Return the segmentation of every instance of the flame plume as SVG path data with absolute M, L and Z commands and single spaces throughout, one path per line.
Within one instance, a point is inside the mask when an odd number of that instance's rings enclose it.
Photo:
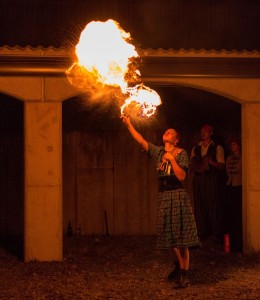
M 128 107 L 132 107 L 132 111 L 135 106 L 135 109 L 141 111 L 138 114 L 142 116 L 146 116 L 148 117 L 152 116 L 155 112 L 156 111 L 156 107 L 161 104 L 160 97 L 157 92 L 142 84 L 140 84 L 130 88 L 127 88 L 127 94 L 129 95 L 125 102 L 121 108 L 121 114 L 130 114 L 129 111 Z
M 130 33 L 125 32 L 116 21 L 110 19 L 105 22 L 95 21 L 90 22 L 81 33 L 79 41 L 75 48 L 75 52 L 77 59 L 71 67 L 67 71 L 68 78 L 71 84 L 82 90 L 89 91 L 93 86 L 96 89 L 101 89 L 109 86 L 121 91 L 121 101 L 124 97 L 126 99 L 121 108 L 121 114 L 126 113 L 129 105 L 135 103 L 136 107 L 141 111 L 140 115 L 150 116 L 155 112 L 156 106 L 161 104 L 160 96 L 153 90 L 145 86 L 142 83 L 130 88 L 127 83 L 140 81 L 141 74 L 137 67 L 136 60 L 139 56 L 134 46 L 130 44 L 131 38 Z

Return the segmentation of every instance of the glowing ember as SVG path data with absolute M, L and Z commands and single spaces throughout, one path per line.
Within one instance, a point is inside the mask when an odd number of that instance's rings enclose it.
M 109 86 L 122 89 L 122 98 L 127 98 L 121 109 L 121 113 L 126 113 L 126 107 L 132 103 L 136 103 L 142 115 L 150 116 L 155 112 L 156 108 L 161 102 L 159 95 L 151 89 L 141 84 L 134 87 L 128 87 L 128 81 L 135 82 L 139 79 L 140 75 L 139 71 L 134 63 L 134 59 L 139 57 L 137 52 L 132 44 L 128 43 L 131 35 L 123 30 L 116 21 L 110 19 L 105 22 L 93 21 L 88 24 L 82 32 L 78 43 L 75 50 L 77 60 L 70 68 L 67 72 L 70 83 L 81 89 L 88 90 L 90 86 L 100 87 Z

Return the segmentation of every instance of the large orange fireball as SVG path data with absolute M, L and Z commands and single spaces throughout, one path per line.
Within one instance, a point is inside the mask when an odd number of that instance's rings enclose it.
M 121 108 L 121 113 L 125 113 L 125 108 L 132 102 L 138 103 L 138 107 L 142 110 L 142 115 L 150 116 L 155 112 L 156 108 L 161 102 L 159 95 L 151 89 L 141 84 L 135 86 L 129 87 L 129 82 L 133 82 L 140 81 L 140 73 L 133 61 L 139 56 L 134 46 L 130 42 L 131 38 L 129 33 L 125 32 L 116 21 L 110 19 L 105 22 L 95 21 L 90 22 L 81 33 L 79 41 L 75 48 L 75 52 L 77 59 L 71 67 L 67 71 L 68 78 L 73 85 L 82 90 L 89 90 L 90 85 L 100 88 L 107 86 L 121 89 L 122 95 L 121 99 L 126 99 Z

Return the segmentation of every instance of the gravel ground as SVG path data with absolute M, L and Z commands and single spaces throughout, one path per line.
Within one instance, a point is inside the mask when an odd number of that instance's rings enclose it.
M 191 282 L 190 287 L 180 290 L 174 289 L 172 283 L 167 282 L 166 278 L 171 269 L 171 262 L 166 252 L 156 250 L 156 236 L 140 236 L 92 237 L 83 236 L 79 237 L 64 238 L 64 262 L 34 262 L 26 263 L 0 248 L 0 299 L 82 299 L 86 300 L 99 299 L 129 299 L 133 300 L 188 299 L 260 299 L 260 254 L 247 255 L 233 253 L 227 254 L 223 251 L 223 245 L 217 245 L 210 241 L 204 242 L 200 248 L 191 249 L 191 261 L 189 278 Z

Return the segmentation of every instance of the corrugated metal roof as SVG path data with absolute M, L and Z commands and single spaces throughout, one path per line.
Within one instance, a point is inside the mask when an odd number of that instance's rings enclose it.
M 246 50 L 237 51 L 239 50 L 233 50 L 229 51 L 224 49 L 220 50 L 210 49 L 212 50 L 200 49 L 178 49 L 178 50 L 170 48 L 171 49 L 166 49 L 160 48 L 156 49 L 150 48 L 145 49 L 138 49 L 138 54 L 143 57 L 147 56 L 152 57 L 226 57 L 233 58 L 231 57 L 250 58 L 260 58 L 260 51 L 254 50 L 250 51 Z M 5 45 L 0 47 L 0 55 L 31 56 L 38 56 L 67 57 L 74 57 L 74 47 L 55 47 L 51 46 L 47 47 L 39 46 L 36 47 L 28 46 L 23 47 L 19 45 L 13 46 Z

